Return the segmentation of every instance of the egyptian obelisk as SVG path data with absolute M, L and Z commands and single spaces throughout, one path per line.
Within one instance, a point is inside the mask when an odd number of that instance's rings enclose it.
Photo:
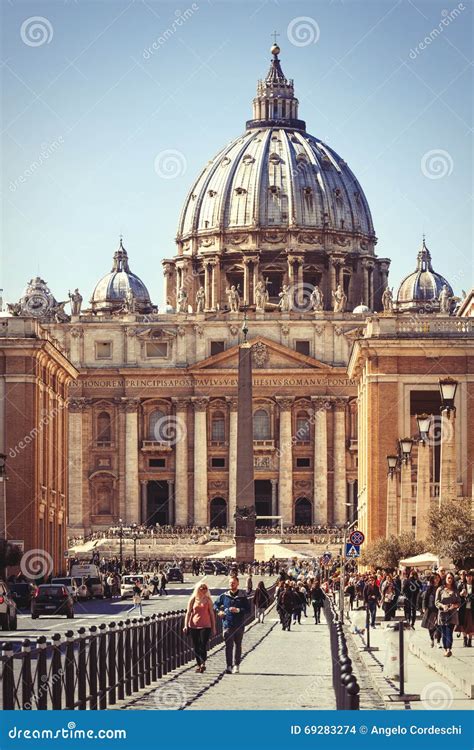
M 236 558 L 237 562 L 252 563 L 255 558 L 255 497 L 254 474 L 253 439 L 252 380 L 252 369 L 251 346 L 247 339 L 248 330 L 245 317 L 242 329 L 244 340 L 239 347 L 238 378 L 237 448 L 237 471 L 235 529 Z

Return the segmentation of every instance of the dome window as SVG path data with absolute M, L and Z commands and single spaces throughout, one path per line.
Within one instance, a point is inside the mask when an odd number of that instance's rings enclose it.
M 306 187 L 304 187 L 303 191 L 306 196 L 310 196 L 312 193 L 312 188 L 308 186 Z
M 236 194 L 239 195 L 243 195 L 247 193 L 246 189 L 242 187 L 237 187 L 235 190 Z
M 296 160 L 301 163 L 307 164 L 308 162 L 307 156 L 303 153 L 299 153 L 296 157 Z
M 209 197 L 215 197 L 216 193 L 217 195 L 216 191 L 212 190 L 209 190 L 208 193 Z
M 273 194 L 277 194 L 279 190 L 278 186 L 272 185 L 268 187 L 269 191 L 269 192 Z
M 274 153 L 270 154 L 269 159 L 270 162 L 276 164 L 280 163 L 281 160 L 279 155 L 277 153 L 273 152 Z
M 231 163 L 229 162 L 231 161 L 229 157 L 224 157 L 221 162 L 221 166 L 224 167 Z
M 242 160 L 244 165 L 249 165 L 253 163 L 254 163 L 255 159 L 250 154 L 246 154 L 243 158 Z

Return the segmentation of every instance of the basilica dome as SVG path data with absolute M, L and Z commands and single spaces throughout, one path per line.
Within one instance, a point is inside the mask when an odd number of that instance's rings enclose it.
M 145 313 L 150 312 L 153 308 L 147 288 L 140 278 L 130 270 L 127 253 L 120 239 L 119 249 L 114 253 L 112 270 L 102 278 L 96 285 L 90 301 L 92 311 L 96 313 L 117 311 L 121 309 L 125 311 Z
M 417 266 L 414 272 L 405 277 L 400 284 L 397 294 L 397 306 L 400 311 L 409 310 L 414 310 L 429 306 L 437 307 L 440 293 L 445 285 L 450 296 L 453 297 L 453 291 L 448 281 L 433 269 L 431 259 L 431 255 L 423 238 L 422 247 L 417 256 Z

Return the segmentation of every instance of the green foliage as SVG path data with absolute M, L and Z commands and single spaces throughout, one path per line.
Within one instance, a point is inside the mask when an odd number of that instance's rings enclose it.
M 471 503 L 470 499 L 458 498 L 443 502 L 440 507 L 433 507 L 430 511 L 429 522 L 430 534 L 427 541 L 431 549 L 441 557 L 446 557 L 458 564 L 463 565 L 463 561 L 474 556 L 474 533 L 473 529 Z
M 375 569 L 380 568 L 394 568 L 398 567 L 399 561 L 404 558 L 414 556 L 427 551 L 426 543 L 416 540 L 413 533 L 405 533 L 398 536 L 391 536 L 387 538 L 380 538 L 371 542 L 364 547 L 360 560 L 361 564 Z

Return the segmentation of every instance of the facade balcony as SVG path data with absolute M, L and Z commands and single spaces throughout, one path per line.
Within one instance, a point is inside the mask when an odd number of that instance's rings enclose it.
M 254 451 L 275 451 L 275 440 L 254 440 L 253 443 Z
M 141 446 L 141 450 L 148 452 L 157 452 L 155 451 L 164 452 L 170 452 L 172 449 L 173 443 L 170 441 L 143 440 Z

